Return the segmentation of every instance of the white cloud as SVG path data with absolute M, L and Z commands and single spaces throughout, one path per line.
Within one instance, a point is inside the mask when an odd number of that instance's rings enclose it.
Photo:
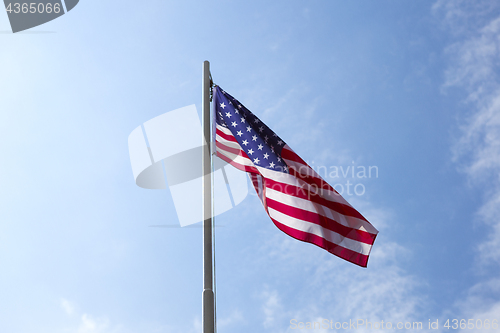
M 494 1 L 484 0 L 468 1 L 470 0 L 437 0 L 432 7 L 432 11 L 442 19 L 441 21 L 443 25 L 452 35 L 459 36 L 467 35 L 468 34 L 481 26 L 480 18 L 486 17 L 492 13 L 497 5 Z
M 490 1 L 465 2 L 461 1 L 439 0 L 433 8 L 443 14 L 445 24 L 450 28 L 450 32 L 461 39 L 447 48 L 446 53 L 451 59 L 451 64 L 446 72 L 446 81 L 443 88 L 458 87 L 466 90 L 467 96 L 464 100 L 464 105 L 469 107 L 469 114 L 460 117 L 461 125 L 459 138 L 453 148 L 454 160 L 465 173 L 473 185 L 479 187 L 483 192 L 483 203 L 477 212 L 477 219 L 489 227 L 488 233 L 484 240 L 477 245 L 478 255 L 478 272 L 482 273 L 482 281 L 469 289 L 467 295 L 455 303 L 456 312 L 463 318 L 473 319 L 474 327 L 463 330 L 468 332 L 485 331 L 476 327 L 475 323 L 482 323 L 486 320 L 496 319 L 500 310 L 500 279 L 486 275 L 493 268 L 498 268 L 500 260 L 500 107 L 500 16 L 492 16 L 492 12 L 498 14 L 500 8 L 498 2 Z
M 280 299 L 276 290 L 265 290 L 262 294 L 264 301 L 263 306 L 263 310 L 265 317 L 263 324 L 264 327 L 267 328 L 271 327 L 274 325 L 277 316 L 282 315 L 283 311 Z
M 62 308 L 63 308 L 67 315 L 72 315 L 75 311 L 75 307 L 73 303 L 63 298 L 61 298 L 60 303 Z
M 281 274 L 270 283 L 263 287 L 262 300 L 263 326 L 273 332 L 290 332 L 297 331 L 290 327 L 290 320 L 295 319 L 299 322 L 320 322 L 324 320 L 345 321 L 361 319 L 373 322 L 390 321 L 394 323 L 410 321 L 422 318 L 423 303 L 426 299 L 417 288 L 425 285 L 401 268 L 401 262 L 406 262 L 412 253 L 400 244 L 387 239 L 375 243 L 367 270 L 346 262 L 318 248 L 291 238 L 283 234 L 277 234 L 276 237 L 271 237 L 262 249 L 262 256 L 266 255 L 266 264 Z M 286 281 L 288 286 L 292 278 L 302 272 L 307 272 L 303 281 L 295 281 L 294 288 L 285 293 L 282 284 Z M 393 214 L 381 210 L 376 213 L 381 218 L 392 218 Z M 371 328 L 359 327 L 358 332 L 369 332 Z M 380 222 L 388 226 L 391 222 L 390 220 Z M 316 332 L 323 332 L 320 328 Z
M 201 332 L 203 327 L 201 319 L 199 317 L 195 317 L 195 320 L 194 318 L 193 323 L 192 332 Z
M 479 215 L 484 223 L 488 224 L 491 228 L 488 236 L 478 247 L 480 258 L 481 267 L 485 267 L 491 265 L 492 262 L 500 263 L 500 222 L 498 217 L 500 216 L 500 190 L 496 188 L 496 193 L 493 193 L 490 198 L 481 208 L 479 212 Z
M 234 325 L 245 321 L 243 315 L 241 311 L 237 309 L 234 309 L 229 316 L 225 317 L 222 317 L 217 319 L 217 326 L 219 329 L 233 326 Z
M 97 317 L 93 315 L 86 313 L 78 313 L 77 309 L 78 307 L 75 303 L 64 298 L 60 298 L 60 304 L 66 314 L 71 317 L 75 314 L 74 321 L 71 327 L 65 328 L 64 332 L 79 333 L 113 333 L 126 332 L 118 325 L 112 325 L 109 319 L 105 316 Z
M 490 234 L 484 242 L 478 246 L 480 259 L 482 263 L 500 262 L 500 219 L 498 218 L 500 198 L 500 73 L 500 64 L 498 60 L 500 55 L 500 17 L 495 17 L 483 23 L 483 27 L 464 40 L 454 44 L 446 50 L 452 60 L 452 64 L 446 72 L 446 78 L 445 87 L 456 86 L 464 88 L 467 92 L 466 104 L 471 107 L 472 112 L 461 119 L 462 123 L 460 137 L 453 148 L 454 159 L 474 184 L 482 185 L 484 192 L 484 204 L 478 212 L 478 218 L 491 227 Z M 449 7 L 451 12 L 446 17 L 451 15 L 456 17 L 455 12 L 461 11 L 453 1 L 446 5 L 440 0 L 441 6 Z M 470 18 L 474 11 L 466 16 Z
M 95 318 L 87 314 L 83 314 L 81 317 L 81 321 L 77 331 L 79 333 L 100 333 L 111 332 L 109 329 L 109 321 L 106 317 L 100 318 Z
M 461 312 L 463 318 L 472 319 L 470 328 L 460 330 L 464 332 L 483 332 L 486 330 L 491 330 L 494 323 L 498 324 L 496 328 L 500 327 L 500 318 L 497 317 L 500 312 L 500 303 L 498 299 L 500 295 L 500 279 L 495 278 L 488 281 L 479 283 L 472 287 L 464 300 L 457 303 L 457 307 Z M 485 329 L 485 325 L 490 325 L 489 329 Z

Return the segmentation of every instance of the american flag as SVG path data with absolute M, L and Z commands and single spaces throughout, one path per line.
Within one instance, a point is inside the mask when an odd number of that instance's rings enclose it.
M 215 138 L 218 156 L 240 170 L 247 172 L 266 211 L 277 228 L 296 239 L 314 244 L 337 256 L 362 267 L 366 267 L 370 252 L 378 231 L 332 187 L 325 181 L 305 162 L 274 132 L 237 100 L 216 85 L 214 89 L 214 104 L 216 123 Z

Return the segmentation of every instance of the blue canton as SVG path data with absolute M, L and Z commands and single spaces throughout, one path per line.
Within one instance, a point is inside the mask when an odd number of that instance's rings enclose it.
M 288 173 L 288 167 L 282 158 L 281 152 L 285 142 L 242 104 L 237 100 L 216 85 L 214 92 L 214 101 L 217 124 L 229 129 L 238 142 L 241 147 L 252 161 L 254 165 L 276 171 Z

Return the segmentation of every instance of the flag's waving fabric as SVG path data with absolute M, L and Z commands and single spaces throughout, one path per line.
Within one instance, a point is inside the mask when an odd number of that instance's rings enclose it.
M 248 173 L 256 191 L 266 211 L 276 226 L 285 233 L 297 239 L 314 244 L 346 260 L 366 268 L 370 251 L 378 231 L 331 186 L 325 181 L 306 163 L 275 133 L 239 102 L 217 85 L 214 90 L 214 102 L 216 126 L 216 139 L 217 155 L 239 169 Z

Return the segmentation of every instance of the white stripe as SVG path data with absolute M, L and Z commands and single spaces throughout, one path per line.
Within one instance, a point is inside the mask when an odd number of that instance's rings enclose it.
M 306 182 L 292 175 L 286 173 L 275 171 L 260 167 L 257 167 L 260 173 L 265 177 L 275 181 L 305 189 L 310 191 L 314 193 L 318 192 L 318 188 L 312 186 Z M 324 189 L 323 188 L 321 197 L 327 200 L 351 206 L 340 194 Z
M 227 157 L 234 162 L 245 166 L 254 166 L 254 165 L 251 161 L 251 160 L 245 157 L 231 153 L 231 152 L 224 150 L 219 147 L 217 147 L 217 151 L 219 152 L 223 155 Z
M 371 245 L 363 243 L 344 237 L 333 231 L 323 228 L 319 225 L 301 220 L 290 216 L 269 207 L 268 210 L 270 216 L 279 222 L 293 229 L 316 235 L 328 241 L 360 254 L 367 255 L 370 253 Z
M 328 184 L 330 186 L 328 182 L 327 182 L 316 173 L 311 167 L 306 164 L 304 164 L 283 158 L 286 164 L 293 166 L 296 171 L 300 174 L 304 175 L 304 173 L 310 177 L 314 177 L 320 182 Z M 334 201 L 339 202 L 352 207 L 341 195 L 336 192 L 324 189 L 323 191 L 326 195 L 325 199 L 328 198 Z M 336 200 L 340 198 L 341 201 Z
M 247 174 L 251 181 L 261 202 L 264 206 L 265 207 L 263 199 L 264 199 L 263 194 L 262 178 L 260 175 L 253 173 L 247 172 Z
M 363 220 L 353 217 L 341 214 L 323 205 L 311 201 L 286 194 L 271 188 L 266 188 L 266 197 L 284 204 L 321 215 L 333 220 L 344 226 L 351 228 L 368 232 L 376 235 L 378 232 L 371 224 Z
M 230 141 L 224 138 L 219 136 L 220 135 L 216 135 L 216 141 L 221 143 L 227 146 L 232 148 L 241 150 L 241 146 L 236 142 L 232 141 Z
M 230 130 L 231 129 L 229 129 L 218 124 L 217 124 L 216 128 L 218 129 L 227 135 L 233 136 L 234 138 L 234 136 Z
M 302 174 L 305 170 L 306 175 L 316 178 L 318 181 L 323 182 L 329 185 L 329 183 L 324 180 L 318 173 L 307 164 L 283 158 L 286 164 L 293 166 L 296 171 Z M 326 191 L 327 196 L 333 200 L 339 202 L 335 199 L 339 197 L 342 199 L 342 203 L 352 207 L 347 201 L 336 192 L 332 191 Z M 292 153 L 298 156 L 288 145 L 283 146 L 283 150 L 287 150 Z

